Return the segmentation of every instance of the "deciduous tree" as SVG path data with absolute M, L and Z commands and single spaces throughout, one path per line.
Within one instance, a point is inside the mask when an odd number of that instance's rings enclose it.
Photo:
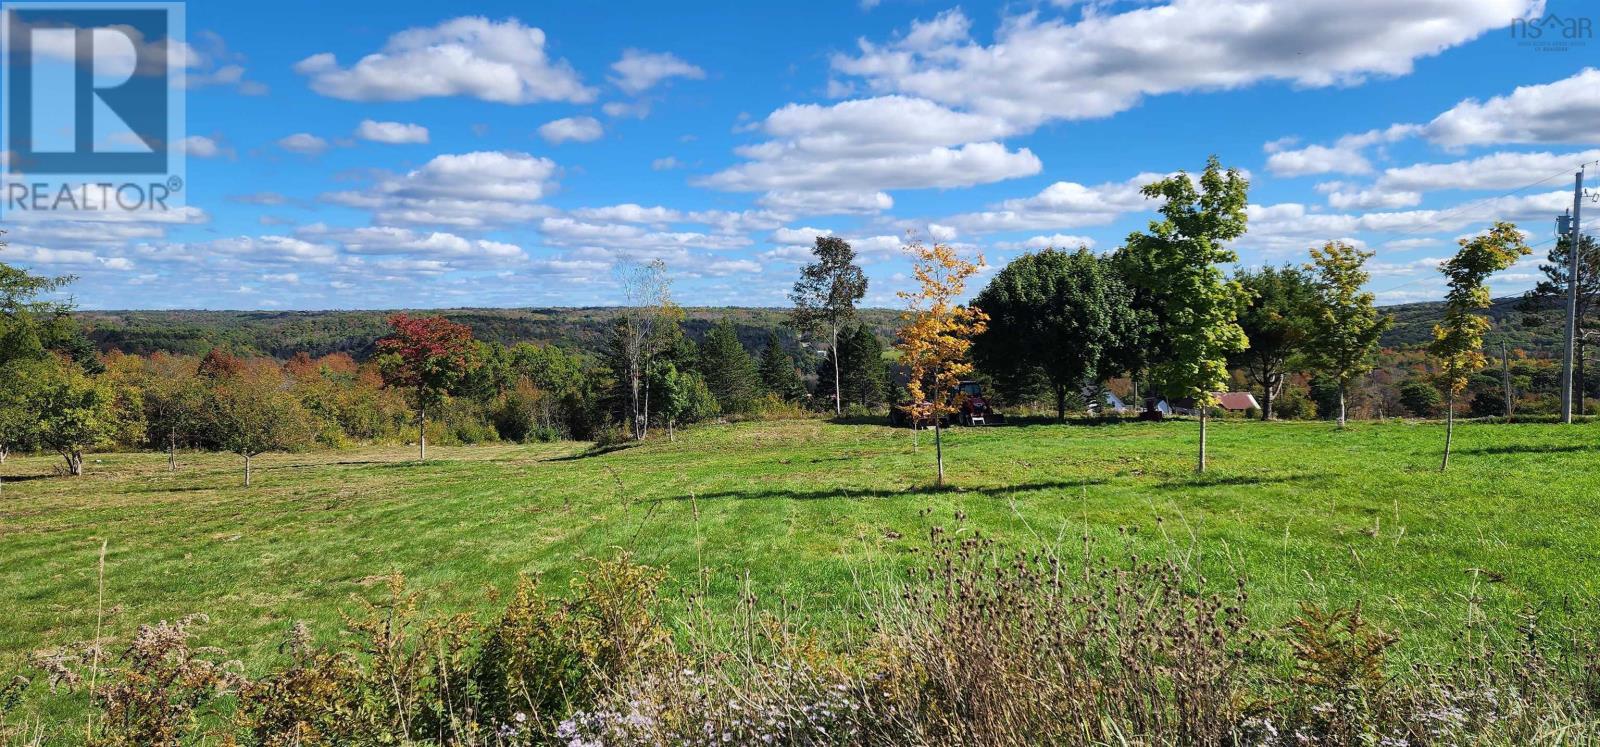
M 313 430 L 307 413 L 289 389 L 289 385 L 276 365 L 263 364 L 249 367 L 233 375 L 216 379 L 206 389 L 203 421 L 208 440 L 219 449 L 242 456 L 244 466 L 243 486 L 250 487 L 252 480 L 252 459 L 264 453 L 289 450 L 310 442 Z
M 1219 265 L 1238 261 L 1237 254 L 1227 244 L 1245 233 L 1248 182 L 1236 169 L 1223 170 L 1215 156 L 1210 158 L 1198 184 L 1184 172 L 1142 187 L 1145 197 L 1163 199 L 1162 220 L 1152 220 L 1147 231 L 1130 234 L 1126 249 L 1139 258 L 1137 283 L 1148 291 L 1152 304 L 1160 308 L 1169 352 L 1153 369 L 1154 376 L 1175 394 L 1194 398 L 1200 413 L 1198 472 L 1206 469 L 1206 426 L 1208 410 L 1215 404 L 1214 392 L 1228 381 L 1227 358 L 1247 348 L 1248 340 L 1236 319 L 1246 299 L 1240 284 L 1227 279 Z
M 115 394 L 107 384 L 84 372 L 76 362 L 59 355 L 53 355 L 28 367 L 19 378 L 26 393 L 23 398 L 24 406 L 35 417 L 34 434 L 39 445 L 60 455 L 66 463 L 68 475 L 77 476 L 83 474 L 83 452 L 106 443 L 119 428 Z
M 1109 262 L 1081 248 L 1073 253 L 1050 248 L 1035 254 L 1024 254 L 1004 267 L 972 302 L 988 316 L 987 329 L 973 341 L 973 357 L 978 367 L 996 379 L 1016 381 L 1040 377 L 1046 382 L 1054 401 L 1058 419 L 1064 419 L 1069 395 L 1076 396 L 1085 385 L 1099 382 L 1112 364 L 1108 355 L 1127 335 L 1136 334 L 1128 292 Z
M 1490 306 L 1490 292 L 1484 281 L 1491 275 L 1508 268 L 1530 252 L 1514 224 L 1502 221 L 1496 223 L 1486 232 L 1470 239 L 1461 239 L 1459 252 L 1439 268 L 1447 279 L 1448 289 L 1444 319 L 1434 326 L 1430 352 L 1438 364 L 1440 380 L 1447 396 L 1447 431 L 1441 470 L 1447 470 L 1453 436 L 1453 420 L 1456 398 L 1466 389 L 1471 375 L 1486 365 L 1486 357 L 1482 350 L 1484 333 L 1491 326 L 1488 318 L 1475 312 Z
M 620 367 L 619 378 L 626 383 L 632 434 L 635 439 L 642 439 L 647 435 L 649 410 L 647 391 L 649 365 L 659 346 L 660 338 L 657 333 L 658 322 L 672 314 L 675 307 L 671 303 L 670 282 L 664 262 L 658 259 L 645 264 L 631 263 L 619 265 L 614 273 L 622 289 L 625 305 L 620 311 L 614 331 L 614 353 Z
M 975 263 L 964 259 L 949 245 L 914 242 L 909 248 L 915 257 L 913 267 L 918 290 L 898 294 L 907 304 L 897 346 L 910 375 L 907 385 L 910 402 L 904 406 L 912 423 L 931 421 L 935 429 L 936 485 L 943 485 L 942 423 L 945 418 L 959 411 L 963 395 L 957 385 L 974 370 L 968 354 L 974 337 L 984 333 L 987 317 L 982 310 L 956 303 L 966 293 L 966 282 L 984 266 L 980 255 Z
M 1251 383 L 1262 391 L 1261 417 L 1263 421 L 1272 419 L 1274 406 L 1293 364 L 1301 355 L 1309 326 L 1306 319 L 1315 293 L 1309 276 L 1298 268 L 1290 266 L 1279 268 L 1269 266 L 1256 270 L 1239 271 L 1234 278 L 1243 288 L 1249 300 L 1237 320 L 1249 341 L 1249 348 L 1233 357 L 1232 364 L 1243 369 Z
M 389 317 L 390 335 L 378 341 L 382 371 L 387 385 L 407 391 L 413 399 L 418 431 L 419 461 L 426 457 L 426 419 L 428 409 L 439 404 L 453 386 L 459 382 L 470 366 L 475 348 L 470 328 L 439 316 L 413 317 L 399 312 Z
M 839 237 L 817 236 L 813 250 L 816 261 L 805 266 L 790 295 L 795 307 L 792 313 L 792 324 L 803 334 L 826 334 L 829 341 L 828 351 L 834 361 L 834 394 L 836 415 L 843 414 L 838 350 L 840 334 L 845 324 L 855 317 L 855 305 L 864 297 L 869 282 L 861 268 L 855 264 L 855 254 L 849 243 Z
M 1309 320 L 1310 334 L 1307 346 L 1307 359 L 1312 367 L 1334 381 L 1338 388 L 1338 422 L 1341 429 L 1346 423 L 1346 396 L 1349 385 L 1359 377 L 1371 371 L 1381 336 L 1393 323 L 1392 317 L 1376 311 L 1373 294 L 1362 290 L 1370 276 L 1362 266 L 1373 255 L 1338 240 L 1311 250 L 1312 263 L 1306 266 L 1307 272 L 1313 273 L 1315 292 Z

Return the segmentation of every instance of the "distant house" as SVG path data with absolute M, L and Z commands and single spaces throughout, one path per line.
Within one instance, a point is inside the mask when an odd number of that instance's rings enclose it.
M 1127 414 L 1133 412 L 1133 408 L 1130 407 L 1113 392 L 1109 390 L 1099 390 L 1097 396 L 1097 391 L 1093 388 L 1086 387 L 1081 393 L 1087 404 L 1087 408 L 1091 413 L 1100 414 Z
M 1217 403 L 1215 408 L 1230 412 L 1242 413 L 1253 409 L 1260 410 L 1259 404 L 1250 392 L 1213 392 L 1212 394 Z M 1199 413 L 1194 398 L 1176 398 L 1169 401 L 1157 398 L 1146 399 L 1146 410 L 1160 412 L 1163 416 L 1178 415 L 1195 415 Z
M 1261 410 L 1258 402 L 1250 392 L 1218 392 L 1212 394 L 1217 401 L 1217 406 L 1226 411 L 1233 412 L 1245 412 L 1251 410 Z

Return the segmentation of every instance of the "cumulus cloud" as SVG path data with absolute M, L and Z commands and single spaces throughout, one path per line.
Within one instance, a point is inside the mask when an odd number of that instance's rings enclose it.
M 704 70 L 694 65 L 690 64 L 670 53 L 655 53 L 634 49 L 626 49 L 619 60 L 613 63 L 611 81 L 627 94 L 636 95 L 644 92 L 666 79 L 680 77 L 699 80 L 705 77 Z
M 325 151 L 329 145 L 325 139 L 308 133 L 297 133 L 281 139 L 277 142 L 278 146 L 287 151 L 304 155 L 316 155 Z
M 331 228 L 321 224 L 313 224 L 302 228 L 296 233 L 301 237 L 340 243 L 352 255 L 393 255 L 419 257 L 450 262 L 472 262 L 477 261 L 500 262 L 524 259 L 526 255 L 522 248 L 514 244 L 482 239 L 469 239 L 452 233 L 436 231 L 416 231 L 404 228 L 384 226 L 353 228 Z
M 1363 151 L 1374 145 L 1398 142 L 1415 134 L 1421 129 L 1417 125 L 1400 124 L 1341 137 L 1332 146 L 1312 145 L 1301 148 L 1287 148 L 1281 140 L 1266 144 L 1264 148 L 1269 154 L 1266 168 L 1274 175 L 1287 177 L 1331 173 L 1358 174 L 1370 173 L 1373 169 Z
M 548 143 L 557 144 L 571 141 L 580 142 L 590 142 L 600 139 L 604 132 L 601 123 L 593 117 L 581 116 L 558 119 L 547 123 L 538 128 L 539 133 Z
M 977 233 L 1016 230 L 1033 230 L 1067 228 L 1108 224 L 1124 213 L 1158 207 L 1155 202 L 1144 197 L 1140 190 L 1146 184 L 1165 178 L 1162 174 L 1144 173 L 1122 182 L 1111 182 L 1090 186 L 1068 181 L 1055 182 L 1031 197 L 1006 200 L 988 210 L 951 216 L 940 222 Z
M 1028 148 L 1010 150 L 994 139 L 1012 132 L 1005 122 L 993 117 L 957 112 L 927 100 L 902 96 L 886 96 L 828 105 L 792 104 L 774 111 L 758 127 L 773 139 L 735 150 L 747 161 L 698 180 L 697 184 L 723 190 L 767 192 L 761 204 L 815 214 L 883 210 L 891 203 L 884 189 L 964 187 L 1035 174 L 1043 165 Z
M 1000 249 L 1037 251 L 1051 248 L 1065 250 L 1074 250 L 1080 247 L 1093 248 L 1097 243 L 1092 237 L 1057 233 L 1055 234 L 1034 236 L 1019 242 L 996 242 L 995 246 Z
M 295 65 L 295 71 L 309 78 L 312 89 L 325 96 L 354 101 L 407 101 L 430 97 L 467 96 L 496 103 L 523 104 L 548 101 L 591 102 L 595 96 L 567 61 L 548 57 L 545 32 L 514 19 L 497 22 L 481 17 L 460 17 L 429 28 L 413 28 L 392 35 L 380 51 L 366 55 L 350 67 L 341 67 L 334 54 L 325 52 L 307 57 Z
M 1420 191 L 1455 190 L 1512 189 L 1542 180 L 1553 181 L 1569 175 L 1583 164 L 1600 160 L 1600 148 L 1566 153 L 1538 152 L 1498 152 L 1470 159 L 1443 163 L 1425 163 L 1386 169 L 1376 182 L 1376 187 L 1383 189 Z
M 1485 144 L 1515 143 L 1566 144 L 1600 144 L 1600 132 L 1593 123 L 1600 117 L 1600 69 L 1586 68 L 1571 77 L 1547 84 L 1519 86 L 1510 93 L 1481 101 L 1470 99 L 1461 102 L 1432 120 L 1426 127 L 1426 136 L 1433 142 L 1450 147 Z
M 224 154 L 224 150 L 213 138 L 197 135 L 193 135 L 185 138 L 182 142 L 182 151 L 188 156 L 203 158 L 213 158 Z
M 1410 74 L 1416 61 L 1471 40 L 1541 7 L 1539 0 L 1486 0 L 1470 3 L 1442 3 L 1435 0 L 1303 0 L 1291 3 L 1268 3 L 1257 0 L 1176 0 L 1171 3 L 1114 14 L 1086 13 L 1075 23 L 1033 12 L 1005 18 L 988 45 L 973 39 L 970 22 L 960 10 L 949 10 L 930 20 L 919 21 L 887 44 L 863 40 L 857 53 L 836 55 L 832 65 L 838 73 L 861 78 L 872 91 L 903 93 L 999 117 L 1023 128 L 1054 119 L 1104 118 L 1135 106 L 1144 96 L 1190 91 L 1231 89 L 1271 80 L 1312 87 L 1348 84 L 1370 77 Z
M 553 161 L 524 153 L 482 151 L 473 153 L 440 155 L 407 174 L 381 174 L 368 189 L 324 194 L 322 200 L 349 207 L 373 211 L 376 223 L 388 225 L 426 225 L 474 228 L 529 221 L 550 214 L 550 210 L 538 203 L 554 184 L 558 168 Z
M 367 141 L 390 144 L 425 144 L 429 142 L 429 132 L 427 128 L 416 124 L 365 119 L 361 122 L 355 133 L 357 137 Z
M 780 212 L 807 215 L 822 215 L 872 213 L 880 212 L 892 208 L 894 203 L 890 195 L 881 191 L 857 191 L 847 190 L 821 190 L 811 191 L 781 190 L 769 191 L 757 200 L 763 206 Z

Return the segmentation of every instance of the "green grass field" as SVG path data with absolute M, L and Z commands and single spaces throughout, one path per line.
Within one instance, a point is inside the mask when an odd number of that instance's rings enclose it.
M 105 573 L 108 631 L 123 636 L 139 623 L 203 611 L 213 620 L 201 642 L 224 647 L 250 664 L 266 661 L 293 620 L 306 620 L 330 638 L 354 596 L 377 597 L 384 574 L 403 572 L 442 611 L 486 606 L 486 585 L 508 586 L 520 573 L 541 573 L 558 582 L 592 558 L 627 549 L 691 587 L 704 567 L 713 603 L 729 604 L 746 582 L 762 596 L 787 598 L 827 630 L 844 630 L 859 591 L 918 558 L 926 528 L 966 514 L 966 525 L 1019 547 L 1054 546 L 1069 557 L 1083 554 L 1086 532 L 1096 554 L 1170 557 L 1202 570 L 1216 584 L 1248 579 L 1254 615 L 1272 624 L 1288 618 L 1300 600 L 1341 605 L 1361 600 L 1375 619 L 1406 632 L 1402 650 L 1414 654 L 1456 635 L 1471 614 L 1511 623 L 1516 612 L 1537 605 L 1555 616 L 1600 588 L 1600 425 L 1461 425 L 1451 471 L 1438 473 L 1442 425 L 1399 422 L 1360 424 L 1221 422 L 1211 429 L 1212 472 L 1193 474 L 1196 424 L 1024 425 L 951 431 L 946 442 L 950 488 L 933 491 L 931 435 L 877 426 L 792 421 L 699 427 L 666 440 L 594 455 L 579 444 L 437 448 L 422 465 L 403 447 L 261 457 L 254 488 L 240 488 L 239 461 L 229 456 L 184 454 L 174 474 L 160 454 L 95 455 L 84 478 L 52 477 L 55 459 L 15 457 L 0 468 L 0 666 L 37 648 L 92 637 L 96 620 L 97 558 L 102 541 L 109 544 Z

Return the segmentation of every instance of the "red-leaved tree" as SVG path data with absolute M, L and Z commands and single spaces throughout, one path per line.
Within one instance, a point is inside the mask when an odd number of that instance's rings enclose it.
M 377 342 L 381 356 L 380 365 L 387 386 L 408 390 L 413 398 L 417 414 L 419 449 L 419 460 L 425 460 L 425 435 L 426 413 L 429 407 L 439 404 L 447 392 L 459 382 L 470 366 L 475 348 L 470 328 L 438 316 L 416 317 L 398 313 L 387 318 L 393 333 Z

